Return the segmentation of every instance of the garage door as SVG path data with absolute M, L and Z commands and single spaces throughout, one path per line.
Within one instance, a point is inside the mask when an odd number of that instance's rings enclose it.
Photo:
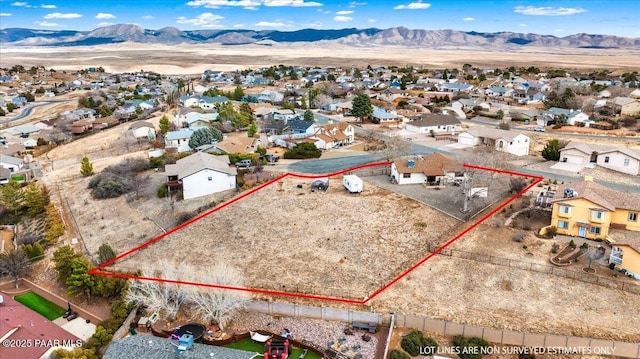
M 560 161 L 568 163 L 579 164 L 583 164 L 584 157 L 580 156 L 565 154 L 563 154 L 563 155 L 560 160 Z
M 475 137 L 465 134 L 460 134 L 458 137 L 458 141 L 460 144 L 473 146 L 474 144 L 475 146 Z

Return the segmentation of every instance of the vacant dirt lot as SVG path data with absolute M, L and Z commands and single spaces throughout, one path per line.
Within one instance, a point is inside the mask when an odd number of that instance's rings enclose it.
M 202 267 L 220 261 L 244 271 L 246 285 L 261 288 L 308 291 L 311 287 L 325 295 L 337 294 L 336 289 L 343 289 L 354 297 L 362 298 L 390 280 L 402 270 L 419 260 L 424 253 L 415 250 L 436 241 L 448 231 L 457 221 L 408 198 L 370 185 L 359 195 L 349 195 L 341 185 L 341 178 L 332 179 L 328 192 L 309 190 L 310 180 L 286 178 L 212 214 L 199 221 L 172 234 L 142 252 L 134 254 L 122 262 L 122 268 L 139 268 L 142 261 L 150 264 L 168 256 L 177 263 L 185 262 Z

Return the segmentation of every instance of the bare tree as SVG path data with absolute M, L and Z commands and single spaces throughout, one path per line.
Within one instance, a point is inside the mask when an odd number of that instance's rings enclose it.
M 202 287 L 197 287 L 193 286 L 188 289 L 188 298 L 193 307 L 192 314 L 194 318 L 199 318 L 217 323 L 221 330 L 233 315 L 246 307 L 249 296 L 246 292 L 236 291 L 225 289 Z M 198 271 L 194 270 L 189 271 L 192 275 L 191 281 L 198 282 L 208 282 L 226 286 L 243 287 L 243 279 L 241 273 L 234 268 L 223 263 L 218 263 L 215 267 L 205 270 Z
M 605 253 L 605 248 L 601 246 L 597 246 L 597 247 L 590 246 L 588 249 L 585 257 L 588 264 L 588 268 L 591 269 L 593 263 L 599 260 L 604 257 Z
M 128 303 L 135 302 L 142 304 L 151 310 L 163 313 L 173 321 L 182 305 L 186 303 L 187 293 L 179 285 L 175 283 L 144 280 L 133 280 L 130 284 L 125 299 Z M 156 270 L 151 269 L 142 272 L 142 277 L 153 278 L 160 278 L 177 281 L 186 279 L 182 275 L 189 272 L 184 266 L 169 262 L 165 260 L 160 260 Z
M 25 253 L 21 247 L 16 247 L 13 251 L 6 253 L 0 253 L 0 274 L 6 274 L 12 277 L 14 281 L 15 288 L 18 288 L 18 282 L 21 277 L 26 274 L 30 262 Z

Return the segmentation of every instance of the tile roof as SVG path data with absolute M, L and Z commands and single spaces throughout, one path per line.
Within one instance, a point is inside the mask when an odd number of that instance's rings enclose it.
M 229 167 L 229 157 L 225 155 L 218 156 L 209 154 L 202 152 L 197 152 L 179 160 L 174 164 L 166 165 L 165 171 L 168 176 L 177 175 L 179 180 L 204 169 L 209 169 L 231 175 L 237 175 L 237 170 L 233 167 Z
M 442 176 L 446 173 L 455 172 L 461 172 L 463 168 L 462 164 L 450 157 L 439 153 L 434 153 L 430 155 L 410 159 L 416 164 L 412 167 L 408 167 L 408 161 L 406 159 L 395 161 L 394 164 L 399 173 L 423 173 L 427 176 Z
M 5 339 L 16 340 L 30 341 L 32 345 L 28 347 L 10 348 L 12 347 L 4 347 L 0 349 L 0 353 L 3 358 L 40 358 L 50 347 L 50 345 L 35 345 L 34 340 L 47 341 L 47 340 L 70 341 L 75 341 L 80 339 L 78 338 L 34 311 L 17 302 L 9 295 L 3 294 L 4 305 L 0 305 L 0 337 L 3 337 L 15 328 L 20 328 Z
M 167 359 L 173 359 L 177 358 L 175 353 L 176 347 L 169 339 L 143 335 L 133 335 L 120 340 L 113 341 L 104 354 L 103 359 L 142 358 Z M 186 359 L 200 359 L 205 358 L 228 359 L 252 359 L 257 353 L 217 346 L 194 343 L 193 347 L 183 353 L 178 357 Z
M 615 211 L 617 209 L 636 210 L 640 211 L 640 195 L 636 194 L 615 191 L 597 183 L 590 181 L 582 181 L 560 185 L 552 202 L 560 202 L 558 201 L 568 202 L 574 199 L 581 198 L 589 201 L 611 211 Z M 578 193 L 577 197 L 569 198 L 563 198 L 565 188 L 572 188 Z

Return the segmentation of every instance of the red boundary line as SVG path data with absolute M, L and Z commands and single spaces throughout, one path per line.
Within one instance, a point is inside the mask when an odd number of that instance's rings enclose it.
M 224 285 L 174 280 L 161 278 L 147 277 L 105 271 L 101 270 L 119 260 L 147 247 L 157 242 L 173 233 L 202 219 L 207 216 L 224 208 L 260 190 L 289 176 L 293 177 L 310 179 L 328 177 L 332 177 L 365 168 L 389 165 L 392 162 L 377 162 L 358 166 L 328 174 L 313 175 L 286 173 L 261 185 L 254 188 L 231 200 L 213 208 L 174 228 L 169 231 L 158 236 L 95 267 L 88 271 L 89 274 L 116 278 L 145 280 L 169 283 L 199 286 L 269 295 L 291 297 L 362 305 L 370 301 L 394 284 L 409 274 L 429 259 L 436 255 L 469 232 L 543 180 L 542 176 L 536 176 L 510 171 L 465 164 L 463 167 L 534 179 L 532 183 L 453 238 L 406 270 L 370 295 L 362 300 L 290 292 Z

